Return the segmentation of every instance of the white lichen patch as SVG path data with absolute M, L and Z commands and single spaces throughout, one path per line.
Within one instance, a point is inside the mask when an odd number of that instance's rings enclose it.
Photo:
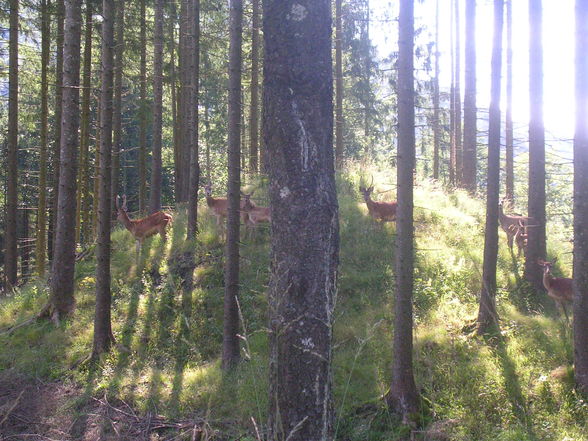
M 310 349 L 314 348 L 315 346 L 311 338 L 310 337 L 306 337 L 301 340 L 301 343 L 303 347 Z
M 289 14 L 287 14 L 287 19 L 299 22 L 305 19 L 308 15 L 308 10 L 304 6 L 297 3 L 294 3 Z
M 281 199 L 284 199 L 288 197 L 291 193 L 288 187 L 283 187 L 282 189 L 281 187 L 279 194 Z

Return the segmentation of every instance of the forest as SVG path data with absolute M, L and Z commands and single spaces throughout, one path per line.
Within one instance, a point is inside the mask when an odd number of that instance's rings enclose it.
M 588 441 L 588 56 L 588 1 L 584 0 L 101 0 L 2 0 L 0 14 L 0 440 L 371 441 Z

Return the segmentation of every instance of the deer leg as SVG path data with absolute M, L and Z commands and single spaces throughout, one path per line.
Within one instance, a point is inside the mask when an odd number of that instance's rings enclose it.
M 138 239 L 136 242 L 136 260 L 137 264 L 139 263 L 140 259 L 140 254 L 142 242 Z
M 569 324 L 569 315 L 568 317 L 567 309 L 564 302 L 560 302 L 560 304 L 564 312 L 566 318 L 566 322 Z

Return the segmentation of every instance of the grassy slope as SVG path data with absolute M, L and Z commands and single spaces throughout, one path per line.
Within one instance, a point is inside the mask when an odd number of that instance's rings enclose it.
M 231 378 L 223 379 L 218 358 L 222 339 L 222 247 L 211 219 L 203 215 L 196 288 L 189 317 L 182 313 L 180 287 L 169 271 L 183 245 L 185 215 L 175 213 L 172 240 L 164 245 L 157 236 L 143 248 L 141 268 L 135 266 L 133 238 L 124 230 L 116 230 L 113 236 L 113 320 L 116 339 L 132 352 L 113 351 L 94 372 L 84 368 L 67 370 L 74 362 L 86 356 L 91 350 L 94 285 L 94 261 L 87 260 L 77 267 L 77 308 L 73 319 L 57 329 L 45 322 L 21 328 L 10 336 L 0 336 L 0 369 L 49 380 L 65 380 L 80 386 L 85 393 L 71 398 L 71 405 L 60 410 L 83 412 L 81 405 L 89 395 L 119 397 L 142 413 L 151 410 L 173 417 L 197 414 L 215 424 L 232 420 L 231 431 L 250 430 L 249 418 L 264 422 L 267 405 L 265 288 L 268 277 L 269 231 L 260 231 L 243 245 L 241 308 L 245 324 L 244 343 L 249 360 Z M 415 289 L 415 371 L 427 410 L 422 416 L 431 437 L 434 431 L 444 432 L 452 440 L 584 440 L 588 431 L 588 406 L 574 394 L 569 368 L 572 358 L 571 331 L 556 314 L 522 313 L 516 305 L 531 309 L 501 232 L 498 299 L 502 336 L 483 340 L 464 330 L 476 317 L 482 255 L 483 203 L 458 192 L 448 196 L 429 183 L 418 185 L 415 195 L 416 208 L 417 264 Z M 382 409 L 379 397 L 388 389 L 392 331 L 394 225 L 374 225 L 357 192 L 359 176 L 353 172 L 339 181 L 341 229 L 341 265 L 335 329 L 334 373 L 338 440 L 389 440 L 401 438 L 404 432 Z M 46 286 L 39 281 L 0 303 L 0 329 L 34 314 L 46 298 Z M 392 176 L 376 175 L 377 191 L 391 189 Z M 189 322 L 191 335 L 180 337 L 178 332 L 182 320 Z M 381 199 L 390 199 L 393 192 L 377 195 Z M 562 243 L 562 238 L 554 237 L 552 243 Z

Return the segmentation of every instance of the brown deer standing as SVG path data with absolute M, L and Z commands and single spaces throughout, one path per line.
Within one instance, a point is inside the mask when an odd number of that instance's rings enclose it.
M 371 194 L 374 190 L 373 183 L 373 176 L 369 187 L 366 188 L 362 186 L 359 187 L 360 192 L 362 193 L 367 206 L 370 216 L 376 220 L 380 220 L 381 222 L 392 221 L 396 221 L 397 202 L 376 202 L 371 199 Z
M 171 215 L 161 211 L 154 213 L 144 218 L 136 220 L 132 220 L 128 217 L 127 210 L 127 205 L 126 194 L 122 198 L 123 202 L 120 206 L 120 196 L 117 195 L 115 203 L 118 214 L 117 219 L 132 233 L 136 240 L 136 251 L 138 260 L 144 239 L 158 233 L 160 234 L 164 242 L 166 241 L 166 226 L 174 220 Z
M 247 194 L 240 192 L 243 197 L 242 202 L 242 218 L 246 228 L 251 229 L 256 227 L 260 223 L 267 223 L 271 222 L 271 210 L 269 207 L 265 207 L 257 206 L 252 203 L 250 199 L 254 192 Z
M 210 184 L 208 184 L 204 187 L 205 191 L 207 205 L 216 219 L 217 228 L 218 227 L 222 228 L 225 219 L 228 215 L 228 200 L 225 198 L 216 198 L 212 197 L 212 189 Z M 243 210 L 244 201 L 242 199 L 240 202 L 240 210 Z M 242 212 L 241 216 L 244 224 L 246 220 L 245 217 Z
M 523 216 L 515 215 L 505 215 L 503 207 L 504 202 L 501 200 L 499 203 L 499 222 L 502 228 L 505 232 L 507 236 L 507 240 L 509 248 L 512 253 L 513 247 L 513 242 L 516 234 L 519 228 L 523 228 L 522 234 L 526 237 L 527 233 L 527 229 L 529 226 L 529 222 L 531 218 Z
M 550 262 L 542 260 L 538 260 L 538 264 L 543 267 L 543 284 L 547 291 L 548 296 L 554 299 L 559 306 L 563 309 L 566 319 L 569 322 L 568 312 L 567 314 L 566 304 L 571 304 L 573 300 L 573 280 L 570 278 L 564 278 L 554 277 L 551 272 L 552 266 L 558 260 L 554 258 L 554 262 Z
M 509 228 L 509 232 L 514 232 L 514 236 L 513 238 L 514 242 L 517 246 L 518 252 L 517 257 L 521 257 L 521 251 L 525 257 L 526 255 L 528 234 L 527 234 L 525 226 L 521 220 L 517 225 L 511 225 Z

